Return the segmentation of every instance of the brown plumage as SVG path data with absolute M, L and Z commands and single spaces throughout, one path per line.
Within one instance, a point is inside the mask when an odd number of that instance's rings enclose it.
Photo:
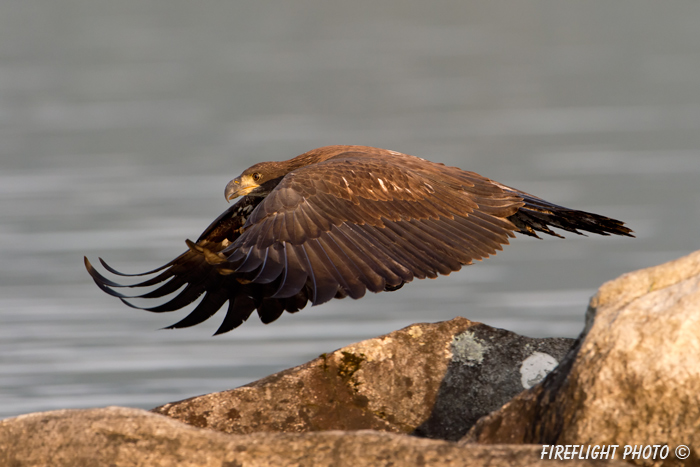
M 411 280 L 448 274 L 497 252 L 515 232 L 537 237 L 536 231 L 560 237 L 549 226 L 580 234 L 579 230 L 605 235 L 632 236 L 632 231 L 620 221 L 594 214 L 562 207 L 470 172 L 393 151 L 361 146 L 327 146 L 283 162 L 267 162 L 254 165 L 226 186 L 226 200 L 243 197 L 209 226 L 195 243 L 188 241 L 189 250 L 163 267 L 136 276 L 158 273 L 155 277 L 133 285 L 122 285 L 105 278 L 84 258 L 87 270 L 101 289 L 134 307 L 126 298 L 161 298 L 185 286 L 173 299 L 161 305 L 144 309 L 155 312 L 175 311 L 205 296 L 188 316 L 170 328 L 188 327 L 205 321 L 228 301 L 228 310 L 217 334 L 239 327 L 255 309 L 264 323 L 275 321 L 284 311 L 297 312 L 309 302 L 315 305 L 346 296 L 358 299 L 368 290 L 375 292 L 395 290 Z M 158 289 L 130 297 L 114 290 L 123 287 L 143 287 L 159 285 Z M 99 259 L 109 272 L 122 276 L 129 276 L 118 272 Z

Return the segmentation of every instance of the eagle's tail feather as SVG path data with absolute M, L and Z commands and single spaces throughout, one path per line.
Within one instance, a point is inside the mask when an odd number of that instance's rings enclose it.
M 525 204 L 514 214 L 507 218 L 519 229 L 519 233 L 539 238 L 536 232 L 540 232 L 557 237 L 563 237 L 549 228 L 553 227 L 581 235 L 585 235 L 582 231 L 606 236 L 615 235 L 634 237 L 632 230 L 624 225 L 624 222 L 615 219 L 592 213 L 568 208 L 554 204 L 520 191 L 510 189 L 523 198 Z

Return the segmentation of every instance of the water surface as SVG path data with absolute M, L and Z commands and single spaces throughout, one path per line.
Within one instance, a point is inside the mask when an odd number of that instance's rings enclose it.
M 58 408 L 122 405 L 147 408 L 194 395 L 235 387 L 348 344 L 414 323 L 464 317 L 532 336 L 575 336 L 581 331 L 587 301 L 600 284 L 627 271 L 673 259 L 700 248 L 700 5 L 694 2 L 662 4 L 650 1 L 565 3 L 553 2 L 353 2 L 97 1 L 3 2 L 0 12 L 0 417 Z M 222 316 L 190 330 L 158 331 L 182 318 L 186 312 L 156 315 L 128 308 L 98 290 L 84 270 L 81 257 L 103 257 L 120 271 L 138 272 L 159 266 L 185 250 L 184 238 L 194 239 L 225 208 L 224 184 L 254 162 L 285 159 L 326 144 L 361 144 L 387 148 L 466 168 L 561 204 L 623 219 L 637 232 L 637 239 L 568 236 L 567 240 L 517 238 L 500 255 L 444 278 L 415 282 L 397 292 L 333 302 L 263 325 L 254 317 L 233 333 L 211 338 Z

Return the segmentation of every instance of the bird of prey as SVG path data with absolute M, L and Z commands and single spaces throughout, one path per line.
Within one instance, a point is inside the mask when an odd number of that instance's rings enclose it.
M 356 300 L 371 292 L 394 291 L 416 278 L 436 278 L 494 254 L 517 233 L 538 237 L 537 232 L 560 237 L 551 227 L 579 234 L 583 231 L 604 235 L 634 236 L 622 221 L 563 207 L 471 172 L 394 151 L 362 146 L 326 146 L 283 162 L 264 162 L 251 166 L 225 187 L 225 200 L 240 199 L 203 231 L 197 242 L 185 241 L 190 249 L 164 266 L 142 274 L 122 274 L 99 259 L 108 272 L 121 276 L 157 275 L 132 285 L 122 285 L 101 275 L 85 257 L 85 266 L 99 288 L 130 306 L 154 312 L 167 312 L 180 309 L 203 297 L 191 313 L 169 328 L 189 327 L 207 320 L 228 301 L 228 310 L 216 334 L 227 332 L 243 324 L 255 309 L 264 324 L 276 320 L 284 311 L 296 312 L 310 302 L 314 305 L 349 296 Z M 160 299 L 181 289 L 171 300 L 153 307 L 138 307 L 127 300 L 135 298 Z M 138 295 L 125 295 L 117 289 L 157 286 L 154 290 Z

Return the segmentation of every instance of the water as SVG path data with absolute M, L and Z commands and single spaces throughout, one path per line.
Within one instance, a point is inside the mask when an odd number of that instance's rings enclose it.
M 232 388 L 356 341 L 388 332 L 415 322 L 447 320 L 459 315 L 532 336 L 576 336 L 582 327 L 586 302 L 600 284 L 625 272 L 670 260 L 700 248 L 700 5 L 691 2 L 662 5 L 653 1 L 571 4 L 556 2 L 287 2 L 43 1 L 0 4 L 0 418 L 38 410 L 118 404 L 146 408 L 195 395 Z M 285 159 L 326 144 L 362 144 L 392 149 L 463 167 L 564 205 L 624 219 L 637 233 L 637 239 L 589 237 L 541 240 L 517 238 L 500 255 L 445 278 L 415 282 L 397 292 L 332 302 L 262 326 L 255 317 L 232 333 L 212 338 L 221 316 L 190 330 L 158 331 L 185 316 L 185 312 L 157 315 L 130 309 L 99 291 L 84 270 L 81 256 L 102 257 L 124 272 L 138 272 L 161 265 L 185 249 L 184 238 L 194 239 L 227 206 L 222 196 L 226 182 L 257 161 Z

